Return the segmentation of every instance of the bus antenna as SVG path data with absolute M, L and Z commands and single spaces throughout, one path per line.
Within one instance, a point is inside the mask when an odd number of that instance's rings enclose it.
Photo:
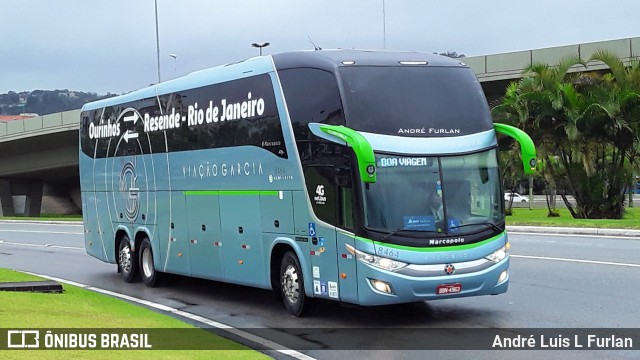
M 314 50 L 316 51 L 321 50 L 323 49 L 321 47 L 316 45 L 312 40 L 308 34 L 308 39 L 310 43 L 314 46 Z

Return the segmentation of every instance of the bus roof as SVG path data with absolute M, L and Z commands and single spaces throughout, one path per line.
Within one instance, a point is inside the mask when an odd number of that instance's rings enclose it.
M 355 66 L 359 65 L 378 66 L 397 66 L 403 64 L 409 65 L 414 64 L 433 66 L 461 66 L 461 61 L 440 55 L 405 51 L 359 50 L 347 50 L 335 49 L 337 50 L 299 51 L 281 53 L 272 55 L 277 70 L 299 67 L 310 67 L 328 70 L 333 70 L 337 67 L 344 66 Z
M 256 57 L 192 72 L 185 76 L 149 86 L 126 94 L 89 103 L 83 106 L 83 111 L 102 108 L 118 104 L 156 96 L 186 89 L 194 88 L 273 71 L 275 66 L 275 70 L 281 70 L 289 68 L 304 67 L 316 68 L 333 72 L 340 66 L 355 66 L 359 65 L 380 66 L 396 66 L 404 64 L 409 65 L 413 64 L 433 66 L 467 66 L 459 60 L 439 55 L 414 52 L 369 50 L 337 50 L 322 50 L 294 51 Z

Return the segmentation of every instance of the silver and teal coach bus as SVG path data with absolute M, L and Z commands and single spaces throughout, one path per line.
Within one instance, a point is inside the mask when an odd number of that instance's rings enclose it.
M 534 171 L 535 149 L 528 135 L 513 127 L 493 123 L 484 94 L 472 70 L 459 60 L 422 53 L 340 50 L 294 52 L 258 57 L 197 72 L 134 92 L 83 106 L 80 130 L 80 167 L 86 250 L 92 256 L 113 264 L 128 283 L 139 277 L 149 286 L 155 286 L 165 272 L 271 289 L 281 296 L 286 309 L 297 317 L 316 297 L 366 306 L 504 293 L 508 287 L 509 243 L 506 235 L 496 132 L 520 141 L 525 172 Z

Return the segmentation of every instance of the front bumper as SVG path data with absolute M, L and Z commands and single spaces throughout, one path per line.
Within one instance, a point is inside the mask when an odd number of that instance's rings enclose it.
M 368 306 L 415 302 L 441 299 L 498 294 L 507 292 L 509 276 L 508 274 L 509 256 L 503 260 L 497 263 L 488 264 L 488 266 L 465 266 L 466 263 L 433 265 L 428 269 L 424 269 L 424 273 L 420 275 L 420 269 L 413 271 L 409 275 L 381 270 L 358 262 L 358 297 L 360 305 Z M 460 292 L 442 294 L 438 294 L 438 286 L 459 284 L 461 288 Z M 389 284 L 393 293 L 387 293 L 376 289 L 371 280 L 380 281 Z M 444 268 L 448 265 L 452 265 L 456 268 L 461 268 L 460 272 L 447 275 Z M 440 275 L 434 276 L 433 269 L 441 266 Z M 477 267 L 482 269 L 476 271 Z

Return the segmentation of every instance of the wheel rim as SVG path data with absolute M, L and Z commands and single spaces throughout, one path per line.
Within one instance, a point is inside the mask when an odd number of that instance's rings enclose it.
M 130 249 L 128 245 L 125 245 L 120 251 L 119 256 L 119 260 L 121 269 L 125 272 L 127 272 L 127 273 L 131 271 L 131 253 Z
M 282 287 L 284 298 L 289 302 L 293 304 L 297 303 L 299 296 L 299 291 L 298 276 L 296 268 L 292 265 L 288 265 L 282 277 Z
M 149 278 L 153 276 L 154 272 L 153 261 L 152 253 L 150 249 L 151 248 L 145 248 L 142 255 L 142 267 L 145 277 Z

